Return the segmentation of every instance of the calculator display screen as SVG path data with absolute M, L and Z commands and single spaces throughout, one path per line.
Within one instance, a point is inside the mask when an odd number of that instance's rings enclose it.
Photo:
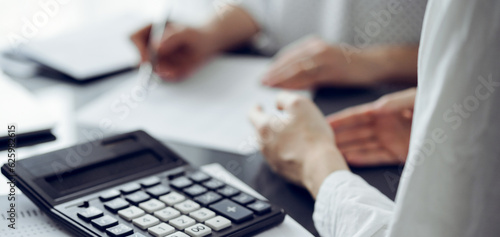
M 124 177 L 128 175 L 132 175 L 142 171 L 157 167 L 162 164 L 162 158 L 151 150 L 142 150 L 137 152 L 120 156 L 100 162 L 78 168 L 74 170 L 67 171 L 61 174 L 54 174 L 45 178 L 45 181 L 58 192 L 66 194 L 86 188 Z

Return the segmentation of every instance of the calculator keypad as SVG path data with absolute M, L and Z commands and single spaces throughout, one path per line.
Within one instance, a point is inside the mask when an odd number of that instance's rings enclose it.
M 145 211 L 137 207 L 133 206 L 130 207 L 119 211 L 118 212 L 119 216 L 124 219 L 128 221 L 130 221 L 141 216 L 145 214 Z
M 160 200 L 164 202 L 168 205 L 170 205 L 170 206 L 181 202 L 185 200 L 186 199 L 185 196 L 182 195 L 176 192 L 172 192 L 168 194 L 160 197 Z
M 159 219 L 149 214 L 147 214 L 143 216 L 135 219 L 133 219 L 132 223 L 140 228 L 144 230 L 160 223 Z
M 263 215 L 271 210 L 271 205 L 242 192 L 235 188 L 227 185 L 221 181 L 214 179 L 202 172 L 198 171 L 190 173 L 177 175 L 173 177 L 168 177 L 163 181 L 157 177 L 150 177 L 109 190 L 101 193 L 98 198 L 106 209 L 117 214 L 117 218 L 105 214 L 98 208 L 90 206 L 77 212 L 78 217 L 90 223 L 95 227 L 113 237 L 117 236 L 138 237 L 145 236 L 141 233 L 134 233 L 134 229 L 130 225 L 126 225 L 127 222 L 146 232 L 151 236 L 192 237 L 208 236 L 215 232 L 222 231 L 231 227 L 234 223 L 238 224 L 252 219 L 256 215 Z

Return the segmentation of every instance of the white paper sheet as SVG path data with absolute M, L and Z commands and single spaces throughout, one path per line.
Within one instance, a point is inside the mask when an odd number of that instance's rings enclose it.
M 270 60 L 261 58 L 225 56 L 215 59 L 196 73 L 191 78 L 179 83 L 169 83 L 161 82 L 158 86 L 147 91 L 137 78 L 133 78 L 115 90 L 92 102 L 78 113 L 78 121 L 84 124 L 99 126 L 103 132 L 121 132 L 142 129 L 159 139 L 169 139 L 204 147 L 242 154 L 248 154 L 255 151 L 257 147 L 253 129 L 247 117 L 249 111 L 254 105 L 259 104 L 263 106 L 265 110 L 279 116 L 275 108 L 275 101 L 278 90 L 262 86 L 260 82 L 261 77 L 268 67 Z
M 28 90 L 0 71 L 0 119 L 0 137 L 4 137 L 8 136 L 7 131 L 7 125 L 14 124 L 16 125 L 16 135 L 50 129 L 55 125 L 56 119 L 47 105 L 40 102 L 38 98 L 29 92 Z

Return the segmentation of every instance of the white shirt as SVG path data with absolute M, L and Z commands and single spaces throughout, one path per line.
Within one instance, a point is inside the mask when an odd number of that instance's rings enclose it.
M 347 171 L 334 172 L 322 184 L 315 206 L 314 219 L 316 227 L 322 236 L 451 236 L 500 236 L 500 47 L 500 1 L 490 0 L 431 0 L 428 5 L 423 28 L 419 56 L 419 82 L 412 129 L 409 155 L 400 182 L 399 190 L 394 203 L 359 177 Z
M 240 2 L 240 6 L 248 12 L 259 25 L 261 29 L 261 34 L 256 40 L 256 45 L 263 53 L 272 54 L 295 41 L 312 34 L 319 36 L 328 42 L 334 44 L 346 44 L 359 49 L 378 44 L 418 44 L 420 37 L 421 28 L 427 0 L 232 0 Z

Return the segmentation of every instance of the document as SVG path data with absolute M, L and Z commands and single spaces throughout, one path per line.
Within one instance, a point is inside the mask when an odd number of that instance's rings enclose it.
M 13 125 L 17 128 L 15 130 L 17 135 L 41 131 L 52 129 L 56 122 L 56 119 L 47 105 L 40 102 L 39 99 L 22 86 L 0 71 L 0 110 L 2 114 L 0 117 L 0 138 L 4 138 L 8 136 L 8 126 Z
M 248 111 L 257 104 L 261 105 L 265 111 L 279 118 L 283 117 L 282 113 L 275 109 L 276 97 L 280 90 L 262 86 L 260 80 L 270 63 L 270 59 L 253 57 L 224 56 L 213 60 L 189 78 L 181 82 L 173 83 L 161 82 L 152 86 L 148 89 L 140 79 L 134 78 L 123 82 L 123 85 L 92 102 L 78 112 L 78 121 L 83 124 L 92 125 L 101 129 L 103 133 L 131 131 L 138 129 L 142 129 L 159 139 L 173 140 L 198 146 L 240 154 L 249 154 L 256 151 L 258 145 L 253 128 L 248 118 Z M 302 94 L 309 95 L 308 91 Z

